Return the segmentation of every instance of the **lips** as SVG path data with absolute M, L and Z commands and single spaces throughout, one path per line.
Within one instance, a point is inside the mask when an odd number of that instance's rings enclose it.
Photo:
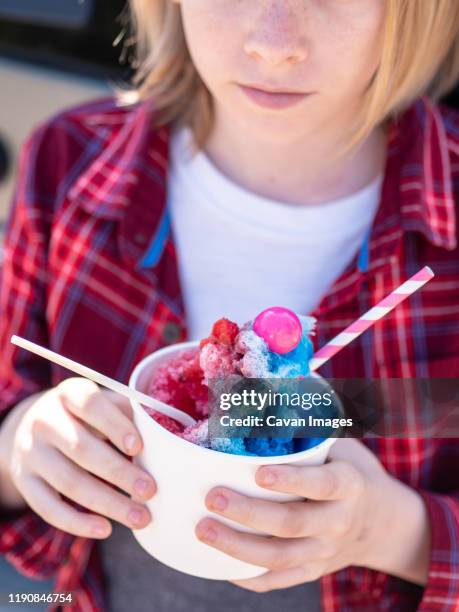
M 240 89 L 244 95 L 257 105 L 265 108 L 278 109 L 288 108 L 302 101 L 311 94 L 287 91 L 268 91 L 249 86 L 239 85 Z
M 243 84 L 242 86 L 247 88 L 254 89 L 264 92 L 268 93 L 291 94 L 299 94 L 303 95 L 308 92 L 299 91 L 291 88 L 285 87 L 286 88 L 278 87 L 273 87 L 254 84 Z

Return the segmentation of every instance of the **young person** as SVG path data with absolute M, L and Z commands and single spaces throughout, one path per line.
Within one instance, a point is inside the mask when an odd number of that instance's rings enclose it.
M 67 610 L 214 610 L 322 609 L 327 610 L 453 610 L 459 607 L 459 484 L 457 440 L 428 438 L 338 440 L 325 466 L 260 468 L 255 476 L 260 486 L 301 495 L 308 503 L 269 504 L 217 486 L 205 497 L 210 516 L 196 525 L 196 537 L 228 554 L 268 569 L 262 577 L 233 583 L 206 581 L 174 572 L 143 553 L 128 531 L 154 521 L 143 503 L 155 494 L 154 478 L 129 461 L 143 446 L 127 401 L 9 344 L 11 334 L 20 334 L 125 382 L 136 362 L 163 345 L 207 335 L 211 322 L 223 315 L 242 323 L 263 308 L 277 303 L 318 318 L 316 345 L 321 346 L 425 264 L 437 274 L 429 284 L 325 365 L 320 372 L 326 377 L 457 377 L 459 373 L 458 273 L 459 269 L 455 218 L 459 196 L 459 114 L 438 102 L 459 78 L 459 4 L 454 0 L 415 2 L 408 0 L 131 0 L 139 62 L 134 91 L 123 93 L 123 103 L 107 99 L 64 112 L 36 130 L 22 151 L 17 191 L 7 230 L 0 296 L 0 455 L 1 553 L 23 573 L 38 579 L 54 575 L 57 590 L 74 592 Z M 248 535 L 221 524 L 219 514 L 263 531 L 269 536 Z M 411 405 L 399 406 L 410 419 Z

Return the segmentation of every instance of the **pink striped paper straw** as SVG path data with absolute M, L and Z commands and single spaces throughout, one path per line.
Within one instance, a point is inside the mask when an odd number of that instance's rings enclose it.
M 426 266 L 392 292 L 386 297 L 351 324 L 315 353 L 310 362 L 310 370 L 314 371 L 339 352 L 342 348 L 350 343 L 370 327 L 377 321 L 381 319 L 394 309 L 394 308 L 433 278 L 434 274 L 430 267 Z

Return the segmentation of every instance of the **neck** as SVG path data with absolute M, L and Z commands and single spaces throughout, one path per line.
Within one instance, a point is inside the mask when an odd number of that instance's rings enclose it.
M 205 146 L 205 151 L 216 167 L 232 180 L 244 188 L 267 198 L 297 205 L 320 204 L 348 196 L 363 188 L 384 171 L 386 152 L 386 135 L 383 127 L 377 127 L 358 148 L 347 154 L 338 158 L 335 153 L 342 146 L 343 138 L 323 131 L 291 142 L 271 142 L 258 137 L 252 137 L 246 129 L 235 129 L 234 120 L 221 121 L 217 115 L 213 130 Z

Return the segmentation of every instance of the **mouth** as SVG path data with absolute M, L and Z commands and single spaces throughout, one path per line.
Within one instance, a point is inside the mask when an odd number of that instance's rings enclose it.
M 279 109 L 286 108 L 297 104 L 313 93 L 295 91 L 285 88 L 281 89 L 273 88 L 262 88 L 259 86 L 251 86 L 238 84 L 238 86 L 242 92 L 247 97 L 253 102 L 259 106 L 266 108 Z

